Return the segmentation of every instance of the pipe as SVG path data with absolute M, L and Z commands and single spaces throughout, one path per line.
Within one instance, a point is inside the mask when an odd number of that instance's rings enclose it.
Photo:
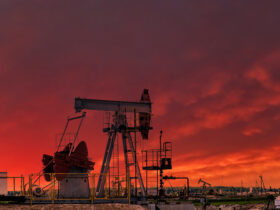
M 162 178 L 166 180 L 169 179 L 187 179 L 187 196 L 189 197 L 190 192 L 189 187 L 189 178 L 187 177 L 179 177 L 169 176 L 165 176 Z

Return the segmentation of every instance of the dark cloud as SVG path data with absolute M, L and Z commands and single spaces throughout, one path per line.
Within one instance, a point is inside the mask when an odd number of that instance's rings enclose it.
M 33 0 L 27 1 L 11 1 L 5 0 L 0 2 L 0 84 L 1 96 L 0 112 L 1 118 L 0 125 L 1 151 L 10 159 L 0 164 L 16 174 L 15 166 L 19 157 L 27 157 L 22 159 L 26 164 L 21 170 L 25 173 L 40 169 L 40 159 L 43 152 L 52 152 L 53 148 L 49 143 L 63 128 L 65 116 L 73 112 L 73 101 L 75 96 L 109 99 L 138 100 L 143 88 L 149 88 L 153 102 L 153 125 L 155 129 L 151 134 L 150 146 L 156 145 L 159 130 L 163 128 L 165 137 L 174 140 L 175 157 L 187 153 L 200 154 L 194 158 L 213 160 L 217 154 L 221 157 L 245 151 L 249 154 L 252 150 L 264 147 L 268 150 L 275 147 L 279 143 L 277 129 L 279 118 L 278 112 L 280 103 L 279 66 L 279 1 L 248 1 L 244 2 L 215 0 L 210 2 L 194 1 L 120 1 L 54 1 L 50 2 Z M 82 136 L 88 139 L 91 156 L 98 161 L 102 158 L 102 151 L 106 142 L 106 136 L 102 134 L 102 113 L 89 113 Z M 214 168 L 204 168 L 203 171 L 215 174 Z M 233 174 L 240 168 L 228 165 Z M 252 178 L 253 174 L 248 172 L 248 179 Z M 17 154 L 11 158 L 10 153 Z

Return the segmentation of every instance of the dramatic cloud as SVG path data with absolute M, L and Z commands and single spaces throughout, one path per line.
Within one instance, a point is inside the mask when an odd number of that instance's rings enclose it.
M 73 105 L 75 96 L 104 99 L 129 100 L 139 100 L 143 88 L 149 88 L 153 105 L 152 130 L 150 141 L 140 143 L 144 149 L 155 148 L 158 143 L 159 132 L 162 128 L 164 140 L 173 140 L 173 174 L 188 174 L 192 184 L 196 184 L 198 178 L 203 177 L 216 184 L 239 185 L 242 178 L 244 184 L 253 185 L 261 173 L 269 186 L 279 187 L 280 183 L 274 174 L 280 172 L 279 164 L 277 163 L 280 139 L 279 131 L 280 121 L 280 56 L 279 1 L 231 1 L 216 0 L 209 2 L 179 0 L 175 2 L 166 0 L 142 1 L 57 1 L 50 2 L 33 0 L 28 1 L 4 0 L 0 2 L 0 91 L 0 152 L 2 156 L 0 160 L 0 170 L 6 170 L 13 175 L 33 173 L 42 169 L 41 158 L 43 153 L 54 153 L 56 140 L 62 131 L 67 116 L 74 112 Z M 89 112 L 82 128 L 80 138 L 87 141 L 91 158 L 97 162 L 96 171 L 99 172 L 107 137 L 102 131 L 104 115 L 100 112 Z

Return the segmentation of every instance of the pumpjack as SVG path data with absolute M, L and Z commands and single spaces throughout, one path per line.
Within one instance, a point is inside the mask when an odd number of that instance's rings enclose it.
M 203 194 L 206 190 L 207 186 L 210 187 L 212 186 L 210 185 L 212 184 L 208 183 L 200 178 L 198 182 L 198 184 L 201 183 L 203 183 L 202 188 L 202 192 Z
M 80 141 L 78 145 L 76 146 L 77 139 L 79 131 L 86 113 L 82 113 L 80 116 L 76 116 L 68 118 L 67 122 L 60 140 L 56 151 L 53 156 L 44 153 L 42 161 L 44 166 L 43 171 L 34 182 L 33 185 L 39 180 L 42 175 L 43 175 L 46 181 L 52 181 L 52 177 L 51 174 L 55 174 L 55 177 L 58 182 L 58 186 L 59 190 L 58 197 L 61 198 L 88 198 L 90 194 L 88 172 L 92 171 L 95 163 L 90 160 L 88 156 L 88 150 L 85 141 Z M 74 120 L 80 120 L 80 122 L 73 141 L 69 143 L 63 148 L 62 143 L 66 133 L 69 123 Z M 46 186 L 43 188 L 36 188 L 37 195 L 41 195 Z M 50 184 L 46 185 L 50 187 Z
M 163 179 L 166 180 L 173 180 L 180 179 L 187 180 L 187 185 L 186 190 L 183 191 L 183 195 L 182 196 L 183 198 L 188 197 L 189 197 L 190 192 L 189 185 L 189 178 L 187 177 L 177 177 L 170 175 L 172 176 L 164 176 Z
M 104 189 L 106 178 L 107 173 L 109 168 L 112 153 L 117 135 L 120 134 L 122 138 L 126 171 L 127 180 L 130 180 L 132 178 L 137 179 L 140 185 L 141 194 L 144 198 L 146 195 L 146 191 L 143 182 L 139 166 L 137 159 L 135 146 L 132 139 L 131 133 L 140 132 L 143 139 L 148 139 L 149 130 L 151 130 L 150 124 L 151 118 L 151 103 L 149 94 L 148 89 L 144 89 L 141 98 L 139 102 L 121 101 L 103 100 L 80 98 L 75 98 L 75 108 L 76 112 L 80 112 L 84 110 L 110 111 L 114 113 L 113 120 L 108 127 L 102 130 L 108 134 L 108 139 L 103 160 L 101 169 L 96 190 L 97 194 L 101 196 L 104 194 Z M 139 118 L 138 127 L 136 124 L 132 127 L 128 126 L 127 113 L 134 113 L 134 118 L 135 122 L 137 113 Z M 130 177 L 130 166 L 135 166 L 135 177 Z M 132 155 L 132 161 L 128 160 Z M 131 152 L 131 156 L 127 155 Z
M 54 154 L 54 156 L 43 154 L 43 158 L 42 161 L 44 166 L 43 170 L 43 174 L 46 181 L 51 181 L 50 173 L 55 173 L 57 181 L 62 181 L 66 177 L 67 173 L 73 172 L 74 167 L 76 172 L 84 173 L 92 170 L 95 163 L 89 160 L 87 146 L 85 141 L 80 141 L 78 145 L 75 145 L 81 125 L 86 114 L 82 112 L 82 115 L 68 118 L 67 122 L 60 140 L 58 145 L 57 150 Z M 73 142 L 69 143 L 62 149 L 61 149 L 63 138 L 65 137 L 66 131 L 70 122 L 74 120 L 79 120 L 80 118 L 80 123 L 75 135 Z

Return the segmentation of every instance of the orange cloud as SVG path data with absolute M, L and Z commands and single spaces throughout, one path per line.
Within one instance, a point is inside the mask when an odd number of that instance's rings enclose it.
M 197 186 L 197 180 L 200 178 L 204 178 L 214 185 L 239 186 L 242 179 L 245 186 L 255 186 L 255 181 L 259 175 L 263 175 L 266 181 L 267 185 L 275 187 L 279 187 L 279 183 L 276 176 L 271 176 L 271 168 L 275 169 L 274 170 L 274 174 L 280 172 L 280 167 L 276 158 L 279 158 L 279 147 L 275 147 L 271 148 L 266 148 L 262 150 L 254 150 L 243 152 L 221 155 L 214 155 L 210 157 L 200 158 L 197 155 L 197 159 L 188 161 L 189 155 L 177 157 L 173 162 L 174 167 L 172 171 L 173 174 L 183 175 L 191 177 L 191 181 L 192 185 Z
M 279 169 L 276 162 L 279 158 L 276 147 L 280 142 L 279 132 L 280 78 L 279 46 L 279 2 L 265 4 L 237 3 L 233 1 L 226 7 L 222 1 L 211 2 L 207 7 L 198 1 L 180 1 L 175 4 L 168 1 L 152 1 L 136 4 L 130 0 L 121 4 L 115 1 L 105 2 L 89 1 L 82 4 L 69 0 L 66 8 L 56 1 L 44 3 L 38 1 L 35 6 L 31 3 L 1 3 L 0 24 L 2 31 L 0 42 L 0 117 L 0 155 L 0 166 L 12 175 L 26 174 L 40 171 L 42 167 L 41 158 L 43 153 L 51 153 L 55 152 L 54 138 L 63 130 L 66 116 L 74 112 L 73 101 L 76 96 L 101 99 L 138 100 L 143 88 L 149 88 L 153 105 L 152 125 L 154 129 L 151 133 L 149 141 L 140 143 L 145 149 L 158 147 L 159 130 L 163 129 L 165 141 L 171 139 L 174 144 L 174 174 L 182 175 L 186 174 L 196 182 L 199 177 L 204 177 L 215 184 L 239 184 L 241 178 L 247 185 L 254 183 L 257 176 L 262 172 L 266 181 L 277 187 L 280 182 L 276 176 Z M 97 162 L 95 171 L 98 173 L 108 137 L 102 132 L 103 114 L 89 111 L 79 137 L 88 143 L 90 157 Z M 255 14 L 262 14 L 258 16 L 248 16 L 248 8 Z M 233 26 L 238 26 L 238 33 L 233 33 Z
M 243 134 L 247 136 L 251 136 L 262 133 L 262 130 L 258 128 L 250 128 L 245 130 L 244 129 Z

